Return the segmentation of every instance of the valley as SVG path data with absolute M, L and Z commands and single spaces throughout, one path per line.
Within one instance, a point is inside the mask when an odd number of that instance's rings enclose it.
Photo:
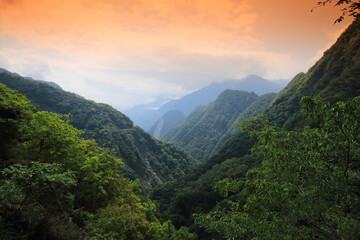
M 135 240 L 308 239 L 360 239 L 360 99 L 360 16 L 352 14 L 353 21 L 307 72 L 298 73 L 286 84 L 278 79 L 268 80 L 255 74 L 204 84 L 179 98 L 170 100 L 164 95 L 121 111 L 108 104 L 100 103 L 63 89 L 63 85 L 50 81 L 38 80 L 0 67 L 0 239 L 46 239 L 55 240 L 78 239 L 94 240 L 107 239 Z M 348 7 L 358 14 L 359 1 L 335 1 Z M 158 85 L 157 89 L 170 87 Z M 145 72 L 150 80 L 150 72 Z M 129 81 L 129 89 L 134 88 Z

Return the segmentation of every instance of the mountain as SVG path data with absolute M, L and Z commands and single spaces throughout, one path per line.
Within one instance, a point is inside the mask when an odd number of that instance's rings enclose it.
M 300 101 L 303 96 L 320 97 L 325 101 L 332 103 L 336 102 L 340 100 L 344 101 L 349 100 L 359 95 L 360 89 L 360 21 L 358 17 L 339 38 L 335 44 L 328 50 L 324 52 L 323 56 L 314 66 L 309 69 L 307 73 L 299 73 L 276 97 L 272 104 L 266 112 L 279 126 L 283 126 L 287 129 L 292 129 L 304 125 L 304 121 L 301 117 L 301 108 Z
M 59 85 L 54 82 L 52 82 L 41 80 L 37 80 L 30 77 L 25 77 L 26 79 L 33 80 L 43 83 L 47 84 L 55 88 L 62 89 Z M 0 73 L 3 73 L 4 72 L 9 74 L 13 76 L 18 76 L 18 77 L 22 76 L 16 73 L 11 72 L 3 68 L 0 68 Z
M 168 220 L 160 221 L 155 203 L 142 195 L 138 183 L 130 181 L 123 176 L 121 172 L 124 165 L 121 160 L 116 157 L 114 152 L 99 147 L 94 140 L 86 140 L 80 137 L 81 131 L 71 126 L 64 116 L 36 109 L 25 96 L 16 91 L 11 89 L 0 83 L 0 212 L 1 223 L 0 239 L 50 239 L 54 240 L 79 239 L 145 239 L 149 240 L 174 239 L 195 240 L 196 236 L 188 233 L 187 228 L 181 228 L 178 232 Z
M 269 93 L 260 96 L 248 107 L 242 112 L 239 115 L 228 129 L 220 138 L 217 142 L 217 143 L 210 155 L 210 156 L 218 152 L 219 150 L 223 145 L 229 138 L 234 136 L 241 131 L 240 130 L 239 124 L 241 121 L 256 117 L 260 114 L 266 109 L 268 108 L 268 107 L 276 96 L 278 94 L 274 93 Z
M 10 74 L 3 71 L 0 75 L 0 82 L 10 88 L 18 91 L 26 96 L 39 109 L 51 112 L 63 114 L 70 114 L 70 123 L 75 127 L 83 131 L 83 137 L 87 139 L 95 139 L 101 147 L 114 149 L 118 157 L 121 157 L 128 167 L 125 169 L 127 176 L 134 178 L 139 178 L 143 190 L 147 192 L 156 185 L 182 175 L 189 171 L 197 162 L 181 149 L 172 144 L 160 142 L 138 127 L 134 127 L 132 121 L 125 115 L 108 105 L 93 102 L 73 93 L 70 93 L 37 81 L 26 79 L 18 75 Z
M 229 132 L 232 126 L 237 126 L 238 122 L 250 116 L 255 116 L 258 111 L 269 105 L 275 94 L 266 95 L 268 96 L 260 98 L 254 93 L 250 93 L 239 90 L 224 90 L 215 101 L 205 106 L 201 106 L 197 108 L 185 119 L 183 123 L 178 126 L 167 131 L 160 139 L 167 142 L 171 142 L 185 149 L 195 158 L 203 162 L 208 159 L 210 155 L 216 152 L 229 137 L 235 135 L 236 132 Z M 267 99 L 267 104 L 263 101 Z M 243 113 L 243 112 L 249 108 L 247 112 Z
M 137 106 L 132 109 L 125 112 L 136 124 L 146 130 L 150 129 L 158 119 L 162 117 L 167 112 L 173 110 L 177 110 L 182 112 L 186 116 L 192 112 L 198 105 L 206 105 L 215 100 L 221 92 L 227 89 L 238 90 L 251 91 L 259 95 L 271 92 L 278 92 L 285 86 L 283 85 L 272 82 L 255 75 L 251 75 L 239 80 L 229 80 L 219 83 L 213 83 L 199 90 L 185 96 L 178 100 L 173 100 L 168 102 L 156 110 L 153 107 L 150 109 L 145 106 Z
M 182 112 L 181 112 L 177 110 L 173 110 L 168 112 L 155 123 L 151 128 L 149 132 L 149 134 L 153 136 L 158 139 L 161 136 L 168 130 L 172 128 L 177 126 L 183 122 L 185 118 Z
M 194 223 L 192 218 L 194 213 L 209 212 L 217 205 L 221 205 L 226 199 L 213 192 L 215 183 L 221 179 L 242 179 L 246 182 L 245 175 L 248 170 L 261 163 L 261 159 L 250 153 L 250 149 L 253 144 L 245 133 L 239 132 L 236 136 L 229 138 L 218 152 L 205 162 L 191 170 L 189 174 L 155 188 L 150 194 L 151 198 L 159 202 L 163 215 L 172 219 L 177 226 L 184 225 L 190 226 L 191 230 L 198 233 L 199 239 L 223 239 L 222 237 L 210 236 Z M 322 97 L 325 101 L 334 102 L 341 100 L 348 100 L 360 95 L 360 18 L 357 18 L 348 28 L 331 48 L 327 50 L 319 61 L 305 73 L 298 74 L 275 98 L 270 105 L 264 112 L 270 117 L 273 122 L 286 129 L 295 129 L 308 124 L 301 116 L 301 106 L 300 101 L 303 96 Z M 229 199 L 235 196 L 229 195 Z

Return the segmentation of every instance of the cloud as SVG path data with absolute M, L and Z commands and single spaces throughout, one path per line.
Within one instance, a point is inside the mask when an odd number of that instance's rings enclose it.
M 309 22 L 301 23 L 301 10 L 306 11 L 309 4 L 285 4 L 285 0 L 276 0 L 268 2 L 257 0 L 131 0 L 33 0 L 11 1 L 0 0 L 6 7 L 0 9 L 0 66 L 27 76 L 56 82 L 66 89 L 94 100 L 111 104 L 124 109 L 140 103 L 146 103 L 161 95 L 177 98 L 212 82 L 232 78 L 240 78 L 250 74 L 257 74 L 271 79 L 290 78 L 300 71 L 306 71 L 309 58 L 313 57 L 315 51 L 322 49 L 328 38 L 316 35 L 317 43 L 312 47 L 312 37 L 303 32 L 310 28 L 311 35 L 317 32 Z M 319 29 L 325 29 L 315 25 Z

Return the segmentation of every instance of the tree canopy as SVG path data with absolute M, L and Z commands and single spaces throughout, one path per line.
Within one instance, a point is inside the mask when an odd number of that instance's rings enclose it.
M 316 98 L 304 97 L 302 101 L 304 105 L 303 112 L 312 122 L 313 128 L 306 127 L 301 131 L 288 131 L 279 129 L 263 116 L 260 121 L 254 120 L 247 124 L 243 124 L 243 130 L 259 141 L 253 148 L 253 152 L 263 158 L 262 166 L 248 172 L 246 178 L 231 182 L 221 181 L 216 185 L 216 189 L 223 195 L 229 192 L 238 192 L 235 199 L 229 200 L 227 206 L 219 207 L 209 214 L 202 214 L 196 215 L 196 222 L 210 231 L 220 232 L 226 239 L 355 239 L 360 239 L 359 231 L 360 225 L 359 217 L 360 211 L 359 179 L 360 167 L 360 96 L 350 101 L 333 104 L 325 103 Z
M 196 235 L 189 233 L 186 228 L 176 230 L 170 222 L 159 221 L 156 205 L 148 199 L 142 196 L 138 181 L 131 181 L 125 178 L 122 174 L 123 161 L 117 158 L 114 151 L 100 148 L 94 140 L 85 140 L 79 136 L 83 133 L 70 125 L 68 116 L 38 110 L 22 95 L 0 83 L 0 147 L 1 151 L 0 160 L 0 239 L 128 239 L 155 239 L 176 239 L 180 236 L 184 239 L 196 239 Z

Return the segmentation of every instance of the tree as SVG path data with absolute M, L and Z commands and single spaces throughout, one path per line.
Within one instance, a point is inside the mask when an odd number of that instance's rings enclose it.
M 70 171 L 66 171 L 58 164 L 41 163 L 33 162 L 27 166 L 19 164 L 14 164 L 0 172 L 1 179 L 0 184 L 0 219 L 4 221 L 0 223 L 0 239 L 38 239 L 46 237 L 52 240 L 55 236 L 59 239 L 68 239 L 79 238 L 81 234 L 81 230 L 72 221 L 70 216 L 73 210 L 74 195 L 72 194 L 72 190 L 76 185 L 76 181 L 74 175 Z
M 289 131 L 281 130 L 274 126 L 264 117 L 259 122 L 254 120 L 247 124 L 243 124 L 243 129 L 259 141 L 252 150 L 264 159 L 261 167 L 248 172 L 245 181 L 232 183 L 235 187 L 230 187 L 225 180 L 216 186 L 223 194 L 234 189 L 241 189 L 235 201 L 229 201 L 227 208 L 218 208 L 210 214 L 196 216 L 196 222 L 210 231 L 215 231 L 219 232 L 228 239 L 360 239 L 360 219 L 359 177 L 360 169 L 360 97 L 356 97 L 352 101 L 336 103 L 332 106 L 317 99 L 306 97 L 301 100 L 304 104 L 303 111 L 312 121 L 314 128 L 306 127 L 301 131 Z
M 333 23 L 340 23 L 342 20 L 343 22 L 344 17 L 348 15 L 351 16 L 356 17 L 360 16 L 360 1 L 358 0 L 337 0 L 334 2 L 336 2 L 335 6 L 343 6 L 345 7 L 341 9 L 342 13 L 342 15 Z M 332 0 L 327 0 L 323 1 L 319 1 L 317 4 L 318 7 L 324 6 L 332 3 L 334 1 Z
M 121 174 L 121 169 L 124 165 L 121 159 L 117 158 L 114 151 L 100 148 L 94 140 L 85 140 L 79 136 L 83 133 L 70 125 L 68 116 L 38 110 L 22 95 L 0 84 L 0 235 L 0 239 L 47 239 L 51 240 L 66 239 L 154 239 L 158 240 L 173 239 L 196 239 L 196 235 L 189 233 L 186 228 L 177 230 L 168 222 L 162 224 L 158 217 L 156 205 L 141 195 L 139 181 L 130 181 Z

